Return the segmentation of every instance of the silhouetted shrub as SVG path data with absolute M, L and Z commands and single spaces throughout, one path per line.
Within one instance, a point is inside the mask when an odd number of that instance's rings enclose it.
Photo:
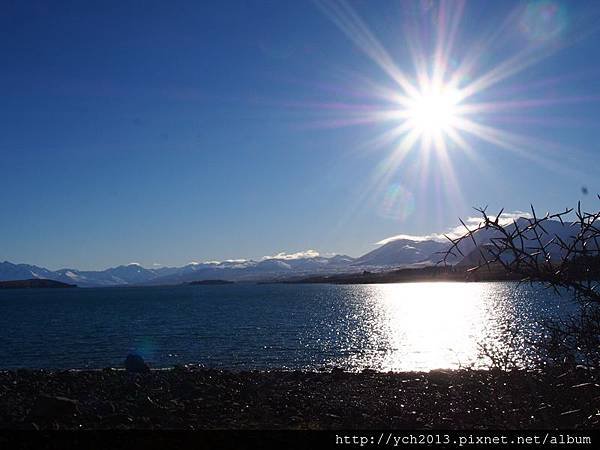
M 577 310 L 565 319 L 547 319 L 544 324 L 545 336 L 535 344 L 543 357 L 543 363 L 558 364 L 581 364 L 600 369 L 600 211 L 592 213 L 582 211 L 579 203 L 576 209 L 567 209 L 563 212 L 538 217 L 532 205 L 531 216 L 507 221 L 502 219 L 502 211 L 496 216 L 487 215 L 486 208 L 477 209 L 483 219 L 477 227 L 469 227 L 461 220 L 466 232 L 457 238 L 447 237 L 451 243 L 447 251 L 442 253 L 442 263 L 449 264 L 465 257 L 468 251 L 470 262 L 475 251 L 477 264 L 467 270 L 474 272 L 481 270 L 503 270 L 508 274 L 517 275 L 521 282 L 539 283 L 561 295 L 569 295 L 578 305 Z M 482 353 L 490 359 L 492 367 L 511 368 L 521 363 L 511 355 L 483 346 Z M 481 238 L 483 233 L 487 238 L 484 243 Z

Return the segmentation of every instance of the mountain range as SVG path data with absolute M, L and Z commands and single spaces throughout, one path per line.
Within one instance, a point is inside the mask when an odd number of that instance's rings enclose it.
M 330 257 L 312 256 L 291 259 L 277 258 L 269 258 L 258 261 L 250 260 L 198 263 L 191 263 L 181 267 L 164 267 L 148 269 L 136 263 L 109 268 L 101 271 L 82 271 L 74 269 L 62 269 L 55 271 L 32 265 L 11 263 L 7 261 L 0 263 L 0 281 L 8 281 L 41 278 L 76 284 L 81 287 L 120 286 L 125 285 L 161 285 L 178 284 L 209 279 L 220 279 L 236 281 L 255 281 L 280 278 L 286 276 L 319 273 L 334 273 L 344 270 L 360 270 L 351 266 L 353 258 L 342 255 L 335 255 Z
M 282 279 L 299 276 L 358 272 L 366 270 L 373 271 L 388 270 L 392 268 L 415 267 L 434 264 L 441 259 L 440 253 L 448 249 L 449 241 L 444 242 L 433 239 L 410 238 L 400 238 L 387 242 L 370 252 L 357 258 L 344 255 L 322 256 L 313 251 L 290 255 L 278 255 L 257 260 L 233 260 L 218 262 L 190 263 L 181 267 L 173 267 L 145 268 L 138 264 L 134 263 L 97 271 L 84 271 L 73 269 L 62 269 L 54 271 L 33 265 L 11 263 L 7 261 L 0 263 L 0 281 L 6 281 L 36 279 L 47 279 L 87 287 L 142 285 L 170 285 L 205 280 L 219 279 L 233 281 L 261 281 Z M 478 247 L 488 245 L 497 234 L 490 230 L 481 230 L 474 234 L 474 241 L 469 239 L 462 242 L 460 248 L 462 255 L 457 255 L 450 263 L 467 265 L 475 263 L 479 254 Z M 547 221 L 544 226 L 550 236 L 557 235 L 567 241 L 575 232 L 572 227 L 564 226 L 559 221 Z M 561 254 L 558 246 L 550 247 L 550 253 L 558 258 Z M 517 223 L 522 227 L 527 219 L 518 219 Z M 509 231 L 514 224 L 508 226 Z

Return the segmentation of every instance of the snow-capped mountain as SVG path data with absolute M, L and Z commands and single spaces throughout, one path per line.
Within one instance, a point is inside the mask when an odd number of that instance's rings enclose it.
M 235 260 L 204 262 L 192 262 L 181 267 L 161 267 L 149 269 L 135 263 L 120 266 L 100 271 L 82 271 L 74 269 L 64 269 L 53 271 L 37 266 L 24 264 L 14 264 L 6 261 L 0 264 L 0 281 L 8 281 L 41 278 L 54 280 L 83 287 L 139 285 L 170 285 L 210 279 L 220 279 L 234 281 L 261 281 L 303 276 L 358 272 L 365 269 L 372 270 L 386 270 L 408 266 L 434 264 L 442 259 L 442 253 L 449 248 L 449 242 L 441 242 L 436 240 L 410 239 L 405 237 L 390 241 L 356 259 L 345 255 L 322 256 L 313 250 L 291 254 L 282 253 L 257 260 Z M 470 239 L 463 240 L 459 247 L 460 253 L 446 261 L 452 264 L 467 265 L 476 265 L 479 251 L 473 252 L 479 247 L 485 250 L 494 238 L 501 237 L 496 231 L 482 229 L 473 234 L 474 241 Z M 557 221 L 544 221 L 544 228 L 548 233 L 543 239 L 548 242 L 556 235 L 565 241 L 570 240 L 578 232 L 578 227 L 564 225 Z M 562 255 L 558 244 L 553 243 L 547 247 L 552 257 L 557 259 Z M 517 224 L 522 229 L 528 225 L 527 219 L 518 219 Z M 514 224 L 506 226 L 509 232 L 514 229 Z
M 7 281 L 31 279 L 38 278 L 55 279 L 56 274 L 48 269 L 32 265 L 22 264 L 15 264 L 5 261 L 0 263 L 0 281 Z
M 237 261 L 227 261 L 220 263 L 210 263 L 196 264 L 172 274 L 155 278 L 145 283 L 150 285 L 171 284 L 178 284 L 206 279 L 222 279 L 234 281 L 256 281 L 282 278 L 319 273 L 332 273 L 357 270 L 349 266 L 355 259 L 344 255 L 335 255 L 331 257 L 316 256 L 293 258 L 268 258 L 258 261 L 251 260 Z
M 85 287 L 176 284 L 215 278 L 236 281 L 252 281 L 279 278 L 286 276 L 319 273 L 334 273 L 348 268 L 353 258 L 343 255 L 327 257 L 317 255 L 291 258 L 287 256 L 265 258 L 257 261 L 251 260 L 231 260 L 219 262 L 190 263 L 181 267 L 164 267 L 149 269 L 135 263 L 120 266 L 100 271 L 84 271 L 73 269 L 63 269 L 52 271 L 41 267 L 23 264 L 15 264 L 8 262 L 0 263 L 0 281 L 10 281 L 40 278 L 54 280 Z
M 80 286 L 86 286 L 90 285 L 97 286 L 108 286 L 134 284 L 142 283 L 157 277 L 158 275 L 155 270 L 147 269 L 138 264 L 132 263 L 133 264 L 123 265 L 101 271 L 80 271 L 72 269 L 62 269 L 55 272 L 61 276 L 61 281 L 67 280 Z
M 543 228 L 545 232 L 539 230 L 542 244 L 546 246 L 546 250 L 550 255 L 551 259 L 558 260 L 563 256 L 561 248 L 556 239 L 557 236 L 565 242 L 572 241 L 580 229 L 578 225 L 554 220 L 548 220 L 543 222 Z M 456 257 L 450 258 L 449 262 L 454 263 L 461 263 L 461 261 L 468 257 L 474 258 L 473 253 L 477 248 L 482 248 L 489 247 L 484 250 L 485 254 L 491 255 L 488 249 L 493 249 L 492 240 L 501 238 L 503 236 L 498 232 L 491 229 L 482 229 L 473 233 L 473 239 L 466 239 L 462 241 L 458 247 L 461 252 L 454 252 Z M 526 229 L 529 224 L 528 219 L 520 218 L 515 223 L 505 226 L 506 231 L 511 233 L 515 230 L 515 226 L 522 230 L 527 230 L 523 233 L 524 239 L 524 246 L 532 252 L 540 246 L 536 241 L 534 231 Z
M 355 266 L 394 266 L 418 263 L 426 261 L 437 262 L 441 257 L 435 254 L 447 248 L 448 244 L 432 240 L 419 241 L 407 239 L 399 239 L 387 243 L 376 249 L 356 259 L 352 264 Z

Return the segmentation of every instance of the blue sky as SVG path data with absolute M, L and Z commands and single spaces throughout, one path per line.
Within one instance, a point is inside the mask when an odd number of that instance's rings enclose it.
M 423 152 L 416 148 L 391 170 L 394 143 L 374 147 L 373 142 L 394 124 L 387 121 L 352 122 L 348 120 L 389 102 L 374 95 L 377 86 L 400 91 L 399 86 L 357 46 L 329 4 L 295 1 L 152 2 L 3 2 L 0 8 L 0 157 L 0 260 L 31 263 L 53 268 L 97 269 L 124 263 L 179 265 L 192 261 L 250 258 L 309 249 L 357 256 L 374 248 L 374 243 L 397 234 L 423 235 L 452 228 L 476 206 L 489 204 L 491 209 L 527 210 L 531 202 L 541 211 L 561 209 L 582 200 L 588 208 L 597 208 L 600 129 L 600 36 L 592 26 L 598 12 L 595 2 L 466 2 L 451 60 L 460 65 L 474 45 L 504 23 L 501 35 L 485 45 L 463 87 L 527 47 L 534 62 L 477 94 L 475 100 L 489 104 L 503 102 L 503 109 L 477 118 L 490 127 L 522 136 L 511 150 L 465 132 L 473 157 L 456 145 L 447 151 L 461 195 L 446 190 L 448 167 L 434 150 L 425 170 Z M 348 3 L 404 73 L 415 75 L 405 36 L 412 32 L 422 47 L 422 58 L 431 61 L 440 2 L 379 2 L 358 1 Z

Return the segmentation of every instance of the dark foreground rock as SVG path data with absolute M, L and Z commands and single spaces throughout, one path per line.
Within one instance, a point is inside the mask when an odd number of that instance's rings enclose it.
M 38 371 L 24 370 L 0 372 L 0 429 L 254 429 L 258 428 L 281 429 L 391 428 L 396 429 L 501 429 L 600 428 L 600 388 L 597 374 L 584 369 L 552 370 L 545 372 L 436 371 L 428 373 L 380 373 L 372 371 L 349 373 L 338 370 L 331 372 L 235 372 L 177 367 L 171 370 L 154 370 L 147 373 L 136 374 L 121 370 L 81 371 Z
M 40 419 L 60 417 L 70 417 L 76 414 L 78 410 L 77 405 L 77 401 L 61 396 L 51 396 L 40 394 L 37 397 L 29 413 L 29 418 L 33 420 Z
M 126 358 L 124 364 L 125 369 L 129 372 L 134 373 L 146 373 L 150 371 L 149 367 L 141 356 L 136 354 L 129 354 Z

